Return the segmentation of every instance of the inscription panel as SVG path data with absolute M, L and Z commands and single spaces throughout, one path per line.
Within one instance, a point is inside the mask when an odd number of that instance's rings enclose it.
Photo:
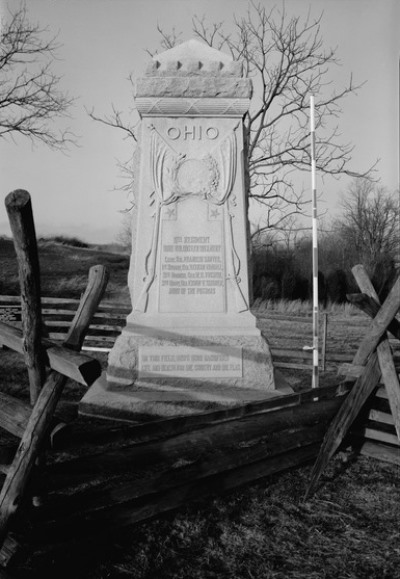
M 207 218 L 208 206 L 204 203 L 194 199 L 179 205 L 177 219 L 162 220 L 162 229 L 160 253 L 159 312 L 164 313 L 221 313 L 225 311 L 225 275 L 223 241 L 223 222 L 217 218 Z M 186 219 L 184 213 L 184 205 L 192 205 L 192 211 L 191 219 Z M 213 213 L 220 211 L 217 207 Z M 202 220 L 202 214 L 206 216 Z
M 210 346 L 206 348 L 186 347 L 167 347 L 161 348 L 148 346 L 139 348 L 138 357 L 138 374 L 140 378 L 161 377 L 208 378 L 233 378 L 242 377 L 242 348 L 237 348 L 226 346 Z

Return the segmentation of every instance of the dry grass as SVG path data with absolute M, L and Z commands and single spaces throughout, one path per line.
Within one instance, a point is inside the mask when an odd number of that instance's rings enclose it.
M 107 266 L 112 277 L 112 281 L 107 289 L 106 298 L 111 298 L 115 292 L 126 285 L 129 262 L 129 256 L 91 249 L 70 246 L 50 241 L 45 241 L 38 244 L 40 266 L 41 272 L 41 285 L 42 295 L 59 297 L 78 298 L 85 289 L 87 282 L 88 271 L 91 266 L 99 264 Z M 17 263 L 12 240 L 0 239 L 1 270 L 0 275 L 0 294 L 7 295 L 19 295 L 19 287 Z
M 128 578 L 135 579 L 232 579 L 395 579 L 400 577 L 400 493 L 399 474 L 395 467 L 364 458 L 346 461 L 348 455 L 339 455 L 332 463 L 323 480 L 323 484 L 313 500 L 303 502 L 302 498 L 309 479 L 310 467 L 305 467 L 270 478 L 225 496 L 205 501 L 138 527 L 125 529 L 91 554 L 81 552 L 78 563 L 75 551 L 64 551 L 52 562 L 37 553 L 26 569 L 26 577 L 48 577 L 84 579 Z
M 313 310 L 312 301 L 293 300 L 293 301 L 283 299 L 275 300 L 261 300 L 259 297 L 254 303 L 252 310 L 261 313 L 271 313 L 285 315 L 295 315 L 293 316 L 306 315 L 311 316 Z M 349 303 L 340 304 L 330 302 L 324 307 L 320 306 L 320 313 L 327 313 L 335 316 L 347 318 L 353 316 L 360 316 L 359 311 L 356 307 Z

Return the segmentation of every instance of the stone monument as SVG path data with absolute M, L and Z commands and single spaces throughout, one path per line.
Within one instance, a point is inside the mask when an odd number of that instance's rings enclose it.
M 276 390 L 273 367 L 268 345 L 256 325 L 256 319 L 250 311 L 247 259 L 246 210 L 243 167 L 243 117 L 249 106 L 252 91 L 251 80 L 242 77 L 242 66 L 227 55 L 195 40 L 191 40 L 154 57 L 144 77 L 137 80 L 135 103 L 141 117 L 137 179 L 137 209 L 134 246 L 128 279 L 132 305 L 132 311 L 109 356 L 107 371 L 82 400 L 80 411 L 85 414 L 155 416 L 174 415 L 262 398 L 284 393 Z

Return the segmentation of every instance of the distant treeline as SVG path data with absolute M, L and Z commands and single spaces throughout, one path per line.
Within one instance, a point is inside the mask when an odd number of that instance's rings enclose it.
M 385 297 L 399 274 L 400 262 L 400 220 L 399 191 L 391 192 L 369 179 L 354 179 L 347 189 L 340 202 L 341 214 L 330 222 L 325 230 L 320 231 L 318 243 L 319 249 L 319 298 L 321 302 L 342 303 L 346 301 L 346 294 L 359 291 L 351 272 L 353 266 L 359 264 L 364 265 L 380 297 Z M 296 219 L 289 215 L 281 228 L 280 232 L 263 228 L 253 235 L 253 296 L 265 299 L 309 300 L 312 295 L 312 240 L 308 237 L 301 237 L 302 231 L 296 225 Z
M 284 299 L 289 300 L 312 300 L 312 242 L 308 239 L 304 239 L 294 248 L 289 248 L 278 245 L 270 247 L 256 246 L 253 250 L 253 297 L 272 300 Z M 386 296 L 399 272 L 396 266 L 395 259 L 389 255 L 381 255 L 372 263 L 365 263 L 362 256 L 358 256 L 348 249 L 344 248 L 342 243 L 335 243 L 335 239 L 325 236 L 319 246 L 319 265 L 318 278 L 319 300 L 325 306 L 328 302 L 337 303 L 346 303 L 346 294 L 358 292 L 359 290 L 352 276 L 351 268 L 358 263 L 365 265 L 381 298 Z

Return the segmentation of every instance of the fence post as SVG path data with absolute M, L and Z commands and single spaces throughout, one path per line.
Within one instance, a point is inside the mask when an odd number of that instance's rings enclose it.
M 321 357 L 321 367 L 322 371 L 326 371 L 326 355 L 327 339 L 328 317 L 328 313 L 324 311 L 323 316 L 323 339 Z
M 40 286 L 40 273 L 36 238 L 30 194 L 24 190 L 15 190 L 7 195 L 5 203 L 13 236 L 15 250 L 17 255 L 21 292 L 21 314 L 24 336 L 23 350 L 29 377 L 31 406 L 34 405 L 39 395 L 44 379 L 44 364 L 42 356 L 41 341 L 42 328 L 41 315 Z

